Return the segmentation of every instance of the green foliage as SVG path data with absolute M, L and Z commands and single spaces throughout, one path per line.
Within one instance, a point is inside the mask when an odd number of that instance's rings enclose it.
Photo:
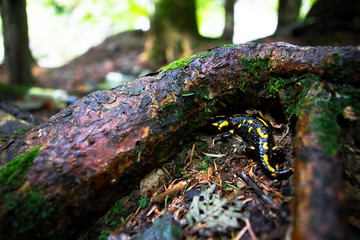
M 212 52 L 203 51 L 205 52 L 201 52 L 188 57 L 182 58 L 173 62 L 166 66 L 159 69 L 160 70 L 167 71 L 174 70 L 180 68 L 180 67 L 184 69 L 185 67 L 186 66 L 194 60 L 194 59 L 206 57 L 212 55 Z
M 140 197 L 139 201 L 138 202 L 138 203 L 141 208 L 145 208 L 148 204 L 149 203 L 149 199 L 146 197 Z
M 208 155 L 205 155 L 205 157 L 204 161 L 202 161 L 198 164 L 196 165 L 195 169 L 201 171 L 207 171 L 209 167 L 209 166 L 212 162 L 212 157 Z
M 44 3 L 45 6 L 51 7 L 53 8 L 56 15 L 69 14 L 79 3 L 79 1 L 73 1 L 69 2 L 68 0 L 65 4 L 63 1 L 59 0 L 45 0 Z
M 125 211 L 125 205 L 124 201 L 120 199 L 121 200 L 119 200 L 113 205 L 112 210 L 112 214 L 115 215 L 123 214 Z
M 33 165 L 33 161 L 38 154 L 40 146 L 36 146 L 30 150 L 27 154 L 22 154 L 12 160 L 0 168 L 0 193 L 5 193 L 13 191 L 18 189 L 23 183 L 26 179 L 28 168 Z
M 208 167 L 208 163 L 204 161 L 200 163 L 201 164 L 196 165 L 195 169 L 201 171 L 207 171 L 209 166 Z
M 208 155 L 205 155 L 205 160 L 207 163 L 211 163 L 212 161 L 212 157 Z
M 102 230 L 98 239 L 101 240 L 107 240 L 109 235 L 110 235 L 110 230 L 109 229 L 105 229 L 103 230 Z
M 135 28 L 135 22 L 141 17 L 148 18 L 151 14 L 151 8 L 150 6 L 151 2 L 147 2 L 136 0 L 121 1 L 111 0 L 107 0 L 103 1 L 99 0 L 90 0 L 92 1 L 84 0 L 69 1 L 59 0 L 42 0 L 44 6 L 51 8 L 58 17 L 69 15 L 76 15 L 74 19 L 78 18 L 79 12 L 82 21 L 94 24 L 101 22 L 105 20 L 113 25 L 113 29 L 117 32 L 133 29 Z M 82 11 L 75 11 L 79 9 Z
M 189 174 L 188 173 L 184 173 L 182 176 L 182 178 L 187 179 L 189 178 Z

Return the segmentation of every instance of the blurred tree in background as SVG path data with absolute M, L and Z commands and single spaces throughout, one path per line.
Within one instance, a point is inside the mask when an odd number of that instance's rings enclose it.
M 198 30 L 196 14 L 196 7 L 195 0 L 184 0 L 180 1 L 168 0 L 158 0 L 155 5 L 155 12 L 151 19 L 150 30 L 147 46 L 146 48 L 148 60 L 153 63 L 164 63 L 173 61 L 182 55 L 184 56 L 192 53 L 192 43 L 200 37 Z
M 299 16 L 301 5 L 302 0 L 279 0 L 278 7 L 278 20 L 277 31 L 281 30 L 281 28 L 286 27 L 291 24 L 295 23 L 299 20 Z
M 7 63 L 9 80 L 12 84 L 21 85 L 31 85 L 32 83 L 31 66 L 34 62 L 29 48 L 28 27 L 26 9 L 26 0 L 1 0 L 1 14 L 3 26 L 4 45 L 5 55 L 5 62 Z
M 31 45 L 35 56 L 45 56 L 51 51 L 60 51 L 59 56 L 66 55 L 62 52 L 72 53 L 74 48 L 81 50 L 88 40 L 99 39 L 93 44 L 98 44 L 107 36 L 134 29 L 141 29 L 148 32 L 144 35 L 146 37 L 145 54 L 150 64 L 158 66 L 193 53 L 194 49 L 204 49 L 200 46 L 211 38 L 215 38 L 213 45 L 225 43 L 231 43 L 237 29 L 234 20 L 236 16 L 235 0 L 185 0 L 181 1 L 169 0 L 130 0 L 124 1 L 108 0 L 33 0 L 27 2 L 32 10 L 40 5 L 53 11 L 41 17 L 40 23 L 49 21 L 52 32 L 47 32 L 52 38 L 41 36 L 42 41 Z M 277 29 L 274 36 L 264 41 L 286 41 L 301 45 L 328 45 L 344 43 L 344 39 L 350 39 L 345 44 L 357 44 L 359 32 L 360 0 L 334 0 L 330 2 L 325 0 L 308 0 L 311 4 L 315 3 L 305 18 L 303 12 L 300 18 L 299 12 L 305 0 L 278 0 L 277 14 L 278 18 Z M 0 0 L 2 17 L 5 53 L 10 82 L 17 84 L 30 84 L 32 79 L 30 72 L 32 62 L 32 56 L 29 49 L 28 26 L 26 15 L 26 0 Z M 206 36 L 202 33 L 203 25 L 209 19 L 218 23 L 217 27 L 223 26 L 223 30 Z M 75 45 L 75 41 L 64 43 L 69 37 L 67 30 L 71 27 L 80 41 Z M 45 45 L 45 43 L 52 43 L 52 49 L 45 52 L 38 53 L 36 47 Z M 35 29 L 37 34 L 43 34 L 46 30 L 36 21 L 31 29 Z M 61 31 L 56 39 L 54 32 L 62 25 L 69 24 L 69 27 Z M 79 23 L 89 24 L 83 29 L 77 28 Z M 83 37 L 84 29 L 91 33 Z M 335 35 L 328 35 L 335 31 L 339 32 Z M 258 2 L 254 0 L 248 0 L 249 3 Z M 204 14 L 205 9 L 213 9 Z M 355 34 L 349 36 L 347 30 Z M 53 44 L 55 40 L 59 40 L 59 43 Z M 326 37 L 318 36 L 325 33 Z M 216 28 L 211 25 L 206 28 Z M 52 16 L 56 20 L 49 20 Z M 85 49 L 77 54 L 84 53 Z M 98 29 L 103 31 L 100 35 Z
M 225 7 L 224 5 L 225 11 L 225 24 L 223 33 L 221 38 L 225 41 L 232 42 L 233 37 L 234 33 L 234 6 L 236 2 L 236 0 L 225 0 Z

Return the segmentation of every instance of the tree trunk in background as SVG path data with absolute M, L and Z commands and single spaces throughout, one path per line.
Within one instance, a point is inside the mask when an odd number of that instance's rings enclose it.
M 5 52 L 5 60 L 8 67 L 9 79 L 9 83 L 20 85 L 27 85 L 32 84 L 31 65 L 32 58 L 29 45 L 26 5 L 26 0 L 1 0 L 1 13 L 3 25 L 4 46 Z
M 279 0 L 278 13 L 278 23 L 276 32 L 277 32 L 288 25 L 297 21 L 298 21 L 299 14 L 301 5 L 301 0 Z
M 152 65 L 156 65 L 163 64 L 167 62 L 171 62 L 180 57 L 186 56 L 192 54 L 192 42 L 199 37 L 196 16 L 196 11 L 195 0 L 184 0 L 180 1 L 164 0 L 156 1 L 156 7 L 154 15 L 151 20 L 151 27 L 145 51 L 146 51 L 148 60 L 150 60 Z
M 226 0 L 225 3 L 225 25 L 223 34 L 221 38 L 226 41 L 231 42 L 232 42 L 233 38 L 234 30 L 234 5 L 236 1 L 237 0 Z
M 333 23 L 343 23 L 356 24 L 357 22 L 357 27 L 359 27 L 359 22 L 358 18 L 360 15 L 360 1 L 356 0 L 332 0 L 330 5 L 329 1 L 323 0 L 317 0 L 314 4 L 306 17 L 305 21 L 313 22 L 318 23 L 323 23 L 329 25 L 333 25 Z M 345 25 L 348 27 L 350 25 Z
M 331 1 L 321 0 L 317 0 L 312 7 L 306 17 L 303 24 L 295 29 L 294 29 L 292 33 L 295 38 L 301 39 L 303 45 L 358 45 L 360 41 L 360 23 L 359 19 L 360 13 L 360 1 L 356 0 L 335 0 Z

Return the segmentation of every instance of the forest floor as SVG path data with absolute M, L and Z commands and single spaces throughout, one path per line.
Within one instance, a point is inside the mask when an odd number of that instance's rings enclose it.
M 84 233 L 80 239 L 106 239 L 110 232 L 115 236 L 133 236 L 143 229 L 150 228 L 153 222 L 161 216 L 169 214 L 173 215 L 177 221 L 175 225 L 184 235 L 194 239 L 212 234 L 223 239 L 237 239 L 243 237 L 255 239 L 255 235 L 260 239 L 284 239 L 291 231 L 292 214 L 291 212 L 295 190 L 293 176 L 286 180 L 271 180 L 258 169 L 257 163 L 240 153 L 242 141 L 239 137 L 234 137 L 227 142 L 212 144 L 212 137 L 203 132 L 199 132 L 198 137 L 192 141 L 169 162 L 160 167 L 160 171 L 153 172 L 151 176 L 159 179 L 148 190 L 146 186 L 146 178 L 140 186 L 110 207 L 108 212 Z M 87 53 L 58 68 L 50 69 L 34 67 L 33 71 L 36 85 L 43 88 L 62 89 L 72 96 L 81 97 L 93 91 L 110 87 L 105 84 L 105 77 L 109 72 L 118 73 L 114 85 L 124 80 L 132 81 L 140 76 L 156 70 L 147 65 L 143 53 L 145 45 L 145 33 L 138 31 L 131 31 L 108 38 L 100 45 L 90 49 Z M 349 226 L 351 233 L 358 237 L 360 230 L 360 171 L 359 167 L 360 157 L 360 144 L 343 131 L 342 140 L 342 150 L 347 208 L 351 214 L 348 219 Z M 225 213 L 229 207 L 229 203 L 236 204 L 235 210 L 239 215 L 227 215 L 226 221 L 230 222 L 233 217 L 236 223 L 216 232 L 205 225 L 211 226 L 209 222 L 203 224 L 199 226 L 185 227 L 185 217 L 190 208 L 191 200 L 201 193 L 202 186 L 215 186 L 212 192 L 202 193 L 212 199 L 215 192 L 228 202 L 223 205 L 219 205 Z M 16 112 L 20 109 L 3 104 L 0 109 L 16 116 L 20 119 L 36 125 L 49 118 L 60 109 L 51 99 L 42 99 L 40 107 L 29 109 L 35 116 Z M 274 125 L 275 142 L 286 149 L 287 161 L 289 165 L 294 165 L 294 158 L 292 154 L 294 126 L 283 124 L 278 126 Z M 6 67 L 0 66 L 0 81 L 6 81 Z M 347 124 L 344 131 L 352 131 L 356 126 Z M 166 198 L 155 198 L 163 192 L 172 197 Z M 197 51 L 213 47 L 207 44 Z M 271 37 L 263 41 L 279 40 Z M 169 228 L 174 227 L 170 221 Z M 24 100 L 15 99 L 18 103 Z M 184 191 L 185 185 L 189 191 Z M 173 187 L 178 190 L 172 192 Z M 146 232 L 149 236 L 153 233 Z
M 264 175 L 257 163 L 242 152 L 244 141 L 236 135 L 228 141 L 212 143 L 213 136 L 204 128 L 199 133 L 195 139 L 191 141 L 170 161 L 148 174 L 132 192 L 115 203 L 113 207 L 101 218 L 79 239 L 93 239 L 111 234 L 114 239 L 129 239 L 137 234 L 138 239 L 154 239 L 166 231 L 166 239 L 181 239 L 172 229 L 178 229 L 182 236 L 188 239 L 200 239 L 210 237 L 214 239 L 283 239 L 291 233 L 292 214 L 291 209 L 295 192 L 293 176 L 284 180 L 275 180 Z M 293 148 L 293 129 L 287 124 L 276 124 L 272 117 L 268 115 L 273 124 L 274 141 L 284 148 L 287 162 L 281 168 L 285 169 L 294 165 Z M 203 224 L 189 224 L 190 217 Z M 168 215 L 173 216 L 176 222 L 166 220 Z M 198 196 L 199 206 L 193 203 Z M 207 217 L 200 216 L 203 211 Z M 202 204 L 202 196 L 205 198 Z

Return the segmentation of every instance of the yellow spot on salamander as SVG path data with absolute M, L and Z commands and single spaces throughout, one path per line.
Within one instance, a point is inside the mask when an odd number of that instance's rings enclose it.
M 275 146 L 271 149 L 273 150 L 277 149 L 277 146 Z
M 273 177 L 277 177 L 277 174 L 273 173 L 270 175 Z
M 216 123 L 212 123 L 213 126 L 218 126 L 220 124 Z
M 269 149 L 268 144 L 266 141 L 263 146 L 265 150 L 268 150 Z
M 269 164 L 269 160 L 267 155 L 265 154 L 263 157 L 263 159 L 266 165 L 270 170 L 274 172 L 276 170 Z
M 268 134 L 266 134 L 262 133 L 260 128 L 257 128 L 257 131 L 258 133 L 263 139 L 268 138 Z
M 252 129 L 252 128 L 251 126 L 248 130 L 249 133 Z
M 254 150 L 255 150 L 255 147 L 254 146 L 250 146 L 251 149 Z
M 239 129 L 241 126 L 241 124 L 239 124 L 238 127 Z
M 253 122 L 253 120 L 248 120 L 248 123 L 252 124 Z
M 262 119 L 258 117 L 256 117 L 257 119 L 261 121 L 264 125 L 268 127 L 268 124 Z
M 218 127 L 219 131 L 220 130 L 224 127 L 228 126 L 229 125 L 228 121 L 225 121 L 221 123 Z
M 230 130 L 228 131 L 232 134 L 234 134 L 234 130 Z

